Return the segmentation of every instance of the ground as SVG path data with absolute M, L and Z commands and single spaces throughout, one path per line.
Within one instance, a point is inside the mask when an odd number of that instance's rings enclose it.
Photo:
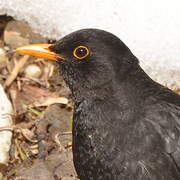
M 25 22 L 15 21 L 10 17 L 4 16 L 0 16 L 0 48 L 4 54 L 0 53 L 0 84 L 4 86 L 8 97 L 10 98 L 14 110 L 13 119 L 13 126 L 11 127 L 13 134 L 12 143 L 10 153 L 10 157 L 8 165 L 0 164 L 0 179 L 7 180 L 37 180 L 76 180 L 77 176 L 73 165 L 71 141 L 72 141 L 72 132 L 71 134 L 72 124 L 73 102 L 71 99 L 71 95 L 70 90 L 66 86 L 57 68 L 53 63 L 43 59 L 39 59 L 14 53 L 14 49 L 22 45 L 33 43 L 41 43 L 52 42 L 53 40 L 46 39 L 35 33 L 32 30 Z

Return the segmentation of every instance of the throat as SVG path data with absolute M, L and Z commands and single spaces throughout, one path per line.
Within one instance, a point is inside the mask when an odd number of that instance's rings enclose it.
M 110 80 L 108 81 L 92 87 L 87 87 L 82 85 L 82 86 L 75 90 L 72 90 L 73 96 L 75 100 L 79 102 L 85 100 L 89 102 L 98 101 L 98 100 L 103 101 L 107 100 L 105 99 L 109 99 L 113 97 L 114 91 L 113 93 L 115 87 L 112 86 L 112 80 Z

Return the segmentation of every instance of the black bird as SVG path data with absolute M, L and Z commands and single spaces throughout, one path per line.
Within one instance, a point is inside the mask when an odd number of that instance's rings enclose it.
M 60 70 L 67 84 L 70 88 L 74 97 L 75 105 L 73 124 L 73 150 L 74 164 L 78 175 L 81 180 L 180 180 L 180 96 L 169 89 L 153 81 L 141 68 L 138 60 L 124 43 L 117 37 L 112 34 L 102 30 L 94 29 L 83 29 L 70 34 L 53 44 L 24 46 L 17 49 L 17 52 L 56 60 L 60 65 Z

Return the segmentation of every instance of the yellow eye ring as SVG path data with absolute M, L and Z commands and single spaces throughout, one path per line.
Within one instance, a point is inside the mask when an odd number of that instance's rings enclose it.
M 75 48 L 73 52 L 73 56 L 76 57 L 76 58 L 81 60 L 82 59 L 83 59 L 88 56 L 90 52 L 89 53 L 89 49 L 85 46 L 79 46 Z

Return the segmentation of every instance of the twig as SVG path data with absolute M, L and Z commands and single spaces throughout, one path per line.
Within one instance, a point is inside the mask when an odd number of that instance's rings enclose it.
M 14 67 L 11 73 L 8 77 L 5 82 L 5 87 L 7 87 L 11 85 L 12 83 L 16 78 L 19 72 L 25 64 L 27 61 L 29 57 L 30 56 L 26 55 L 22 57 Z
M 70 131 L 65 132 L 59 133 L 59 135 L 69 135 L 73 133 Z
M 61 152 L 65 152 L 66 151 L 64 147 L 61 143 L 59 139 L 59 135 L 61 134 L 57 133 L 54 138 L 54 140 L 59 147 L 59 149 Z

